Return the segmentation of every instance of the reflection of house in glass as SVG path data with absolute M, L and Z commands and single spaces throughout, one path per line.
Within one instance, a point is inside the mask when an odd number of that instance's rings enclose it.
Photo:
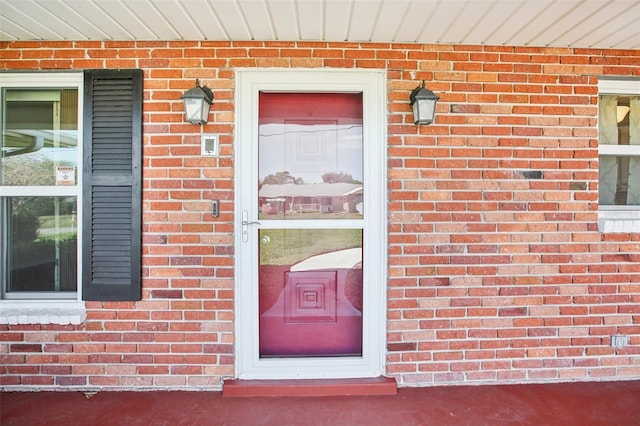
M 264 214 L 299 213 L 311 212 L 332 213 L 362 213 L 363 191 L 363 184 L 345 183 L 317 183 L 313 184 L 264 184 L 259 191 L 260 210 Z

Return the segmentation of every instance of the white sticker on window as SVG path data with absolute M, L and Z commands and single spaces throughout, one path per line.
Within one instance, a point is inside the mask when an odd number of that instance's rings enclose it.
M 60 166 L 60 165 L 56 167 L 56 185 L 75 185 L 75 166 Z

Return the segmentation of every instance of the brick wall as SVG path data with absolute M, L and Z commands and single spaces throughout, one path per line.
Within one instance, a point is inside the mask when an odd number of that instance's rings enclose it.
M 88 320 L 80 326 L 0 325 L 0 382 L 4 388 L 195 388 L 218 389 L 224 377 L 234 376 L 234 229 L 233 225 L 234 75 L 235 67 L 374 68 L 388 71 L 388 240 L 388 339 L 387 372 L 404 385 L 630 379 L 640 377 L 640 234 L 600 234 L 597 229 L 597 75 L 640 76 L 640 52 L 549 48 L 394 44 L 253 42 L 0 42 L 0 70 L 62 70 L 92 68 L 140 68 L 144 70 L 144 141 L 143 300 L 139 302 L 87 302 Z M 203 132 L 220 134 L 221 154 L 217 159 L 200 157 L 200 128 L 184 122 L 180 96 L 197 78 L 214 90 L 213 118 Z M 422 80 L 441 97 L 435 124 L 416 128 L 409 119 L 408 93 Z M 630 346 L 617 349 L 610 347 L 611 334 L 630 335 Z M 210 214 L 210 199 L 221 199 L 221 216 L 214 220 Z

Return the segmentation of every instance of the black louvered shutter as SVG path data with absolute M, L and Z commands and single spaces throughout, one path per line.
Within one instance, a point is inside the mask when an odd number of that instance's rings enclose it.
M 84 113 L 83 228 L 83 300 L 124 301 L 141 300 L 141 234 L 142 96 L 142 70 L 86 70 L 84 82 Z

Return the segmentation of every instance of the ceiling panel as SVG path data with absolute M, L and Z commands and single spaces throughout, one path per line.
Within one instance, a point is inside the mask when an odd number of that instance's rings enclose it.
M 132 31 L 114 20 L 112 16 L 104 9 L 110 6 L 115 1 L 90 0 L 65 0 L 66 5 L 74 10 L 77 14 L 79 19 L 89 22 L 93 27 L 97 28 L 99 33 L 105 34 L 105 39 L 118 40 L 128 40 L 133 39 L 133 35 Z M 31 5 L 35 3 L 49 4 L 52 0 L 44 0 L 40 1 L 32 0 L 23 0 L 20 5 L 25 8 L 28 6 L 31 11 Z M 41 21 L 45 25 L 54 25 L 48 21 Z M 117 4 L 118 8 L 124 8 L 123 4 Z M 66 39 L 74 39 L 70 37 L 63 37 Z M 65 27 L 59 29 L 64 31 Z
M 590 46 L 601 46 L 620 47 L 629 45 L 636 49 L 640 48 L 639 32 L 640 12 L 640 6 L 626 3 L 627 8 L 623 8 L 618 4 L 610 4 L 601 10 L 598 15 L 593 17 L 587 31 L 583 31 L 574 35 L 576 38 L 575 44 Z
M 39 27 L 46 28 L 41 22 L 46 22 L 48 27 L 56 31 L 57 26 L 59 32 L 63 33 L 62 37 L 68 39 L 87 39 L 91 36 L 102 37 L 106 35 L 77 14 L 74 8 L 68 6 L 61 0 L 54 0 L 46 3 L 40 3 L 42 10 L 40 14 L 35 13 L 30 16 L 36 19 L 40 19 Z
M 250 4 L 244 2 L 240 4 L 245 19 L 251 31 L 252 39 L 257 40 L 271 40 L 275 39 L 275 32 L 273 28 L 272 18 L 268 7 L 266 3 L 262 2 L 257 3 L 253 2 Z
M 514 2 L 516 5 L 515 9 L 511 9 L 511 14 L 504 25 L 495 28 L 486 40 L 486 44 L 501 45 L 511 45 L 516 44 L 514 40 L 520 32 L 524 30 L 529 24 L 529 22 L 545 10 L 550 5 L 550 1 L 539 0 L 525 3 L 518 2 Z M 508 5 L 505 6 L 504 2 L 498 2 L 498 11 L 507 10 Z M 491 25 L 489 23 L 484 25 Z
M 60 39 L 63 35 L 63 30 L 55 31 L 55 28 L 66 27 L 66 24 L 61 22 L 56 16 L 52 16 L 46 9 L 36 4 L 28 10 L 24 10 L 19 2 L 15 0 L 2 5 L 1 14 L 3 18 L 13 23 L 24 32 L 32 35 L 31 37 L 37 39 Z M 41 22 L 46 23 L 44 26 Z
M 327 19 L 324 12 L 323 2 L 319 1 L 297 1 L 295 3 L 297 11 L 300 30 L 300 39 L 305 40 L 321 40 L 325 39 L 325 19 Z M 329 19 L 330 23 L 335 18 L 339 22 L 342 17 L 332 14 Z M 341 25 L 331 25 L 332 29 L 340 29 Z M 338 3 L 329 1 L 328 3 Z
M 351 19 L 351 24 L 346 39 L 356 41 L 367 41 L 371 40 L 375 24 L 378 22 L 378 17 L 380 12 L 381 2 L 362 0 L 354 0 L 351 13 L 352 17 L 357 17 L 357 19 Z
M 519 45 L 534 45 L 533 40 L 538 40 L 538 38 L 555 25 L 558 19 L 574 7 L 570 2 L 546 1 L 541 1 L 539 6 L 533 3 L 529 3 L 523 7 L 530 9 L 524 21 L 525 25 L 510 39 L 510 44 Z M 539 40 L 540 46 L 548 44 Z M 543 8 L 538 9 L 541 5 Z
M 157 13 L 157 18 L 153 20 L 162 24 L 154 27 L 162 34 L 170 34 L 168 30 L 170 28 L 172 33 L 176 33 L 171 39 L 179 38 L 189 40 L 205 38 L 203 29 L 199 23 L 195 21 L 187 9 L 191 4 L 183 1 L 176 4 L 175 0 L 154 0 L 153 2 L 145 1 L 139 3 L 150 3 L 149 8 L 153 8 Z M 140 2 L 139 1 L 127 2 L 132 4 Z M 145 21 L 147 15 L 145 14 Z
M 299 29 L 296 11 L 293 1 L 275 1 L 271 0 L 267 2 L 275 30 L 275 39 L 280 40 L 297 40 L 299 37 Z
M 621 24 L 618 29 L 609 32 L 602 38 L 592 43 L 597 46 L 603 45 L 606 46 L 615 46 L 634 45 L 636 49 L 640 48 L 640 44 L 638 38 L 638 29 L 640 26 L 638 17 L 626 16 L 617 21 Z
M 406 18 L 411 0 L 397 0 L 392 2 L 382 2 L 381 5 L 378 18 L 371 39 L 372 41 L 385 42 L 393 41 L 397 39 L 397 35 L 402 25 L 406 23 Z
M 456 43 L 455 38 L 459 37 L 459 33 L 463 32 L 463 28 L 458 27 L 456 20 L 463 12 L 468 5 L 469 1 L 454 1 L 453 6 L 445 1 L 438 1 L 433 18 L 429 20 L 429 25 L 422 34 L 424 42 L 449 43 Z M 443 39 L 448 32 L 454 34 L 452 39 L 445 40 Z
M 397 32 L 395 41 L 434 43 L 433 38 L 430 38 L 430 33 L 429 29 L 431 22 L 437 20 L 436 14 L 438 6 L 438 2 L 434 1 L 428 1 L 424 2 L 413 0 L 406 11 L 404 20 L 400 25 Z
M 44 8 L 50 12 L 52 16 L 56 16 L 65 23 L 61 25 L 61 31 L 65 31 L 62 38 L 70 40 L 78 39 L 83 40 L 98 40 L 111 38 L 108 34 L 96 26 L 92 19 L 88 19 L 81 15 L 72 1 L 58 0 L 50 0 L 52 1 L 38 3 Z M 52 20 L 41 21 L 41 25 L 51 25 Z M 75 33 L 80 34 L 77 37 L 73 35 Z M 3 9 L 0 4 L 0 11 Z M 20 6 L 24 6 L 23 1 Z
M 640 0 L 0 0 L 0 40 L 200 40 L 339 40 L 354 41 L 485 44 L 640 49 Z
M 604 20 L 605 22 L 612 23 L 613 19 L 622 12 L 620 8 L 608 1 L 599 0 L 586 2 L 596 7 L 588 7 L 591 12 L 585 13 L 582 9 L 578 12 L 583 15 L 577 22 L 572 21 L 574 15 L 567 15 L 568 21 L 562 34 L 558 35 L 553 41 L 555 43 L 563 43 L 569 45 L 579 43 L 581 38 L 592 32 L 597 25 Z M 619 30 L 612 25 L 608 25 L 611 32 Z
M 350 2 L 346 1 L 341 2 L 333 0 L 326 2 L 324 12 L 323 24 L 324 28 L 324 39 L 331 41 L 343 41 L 348 40 L 348 35 L 350 28 L 350 23 L 352 19 L 352 10 Z
M 9 40 L 18 39 L 29 40 L 34 38 L 34 34 L 18 26 L 11 21 L 6 20 L 3 16 L 0 16 L 0 40 Z
M 211 5 L 204 1 L 193 1 L 195 2 L 190 2 L 187 11 L 193 21 L 204 35 L 204 39 L 211 40 L 229 40 L 229 35 L 226 31 L 224 26 Z
M 478 27 L 489 16 L 493 24 L 500 21 L 501 11 L 494 11 L 494 7 L 498 4 L 494 1 L 468 1 L 458 10 L 458 14 L 450 27 L 446 29 L 441 39 L 444 43 L 448 40 L 454 43 L 469 39 L 468 34 Z
M 238 2 L 232 1 L 213 1 L 209 3 L 212 7 L 229 40 L 251 40 L 251 33 Z
M 145 40 L 153 39 L 171 34 L 171 38 L 175 38 L 177 33 L 170 28 L 167 23 L 154 5 L 145 1 L 135 1 L 126 3 L 122 5 L 114 2 L 106 2 L 101 5 L 104 11 L 113 19 L 123 26 L 133 38 Z M 160 31 L 161 27 L 166 27 L 166 32 Z M 153 25 L 153 29 L 149 28 Z
M 497 44 L 489 42 L 494 37 L 501 41 L 500 36 L 495 36 L 506 29 L 512 29 L 513 18 L 522 7 L 519 2 L 490 2 L 485 11 L 479 11 L 476 20 L 469 28 L 462 38 L 462 42 L 466 44 L 473 44 L 479 40 L 481 44 Z M 507 34 L 512 35 L 511 30 Z
M 547 44 L 550 39 L 552 43 L 557 40 L 562 40 L 565 34 L 573 28 L 577 28 L 587 18 L 601 8 L 604 2 L 600 1 L 583 1 L 578 8 L 574 8 L 570 5 L 566 5 L 566 9 L 559 8 L 555 4 L 548 11 L 548 17 L 551 23 L 548 27 L 539 28 L 543 30 L 535 37 L 528 42 L 528 44 L 537 45 L 543 43 Z

